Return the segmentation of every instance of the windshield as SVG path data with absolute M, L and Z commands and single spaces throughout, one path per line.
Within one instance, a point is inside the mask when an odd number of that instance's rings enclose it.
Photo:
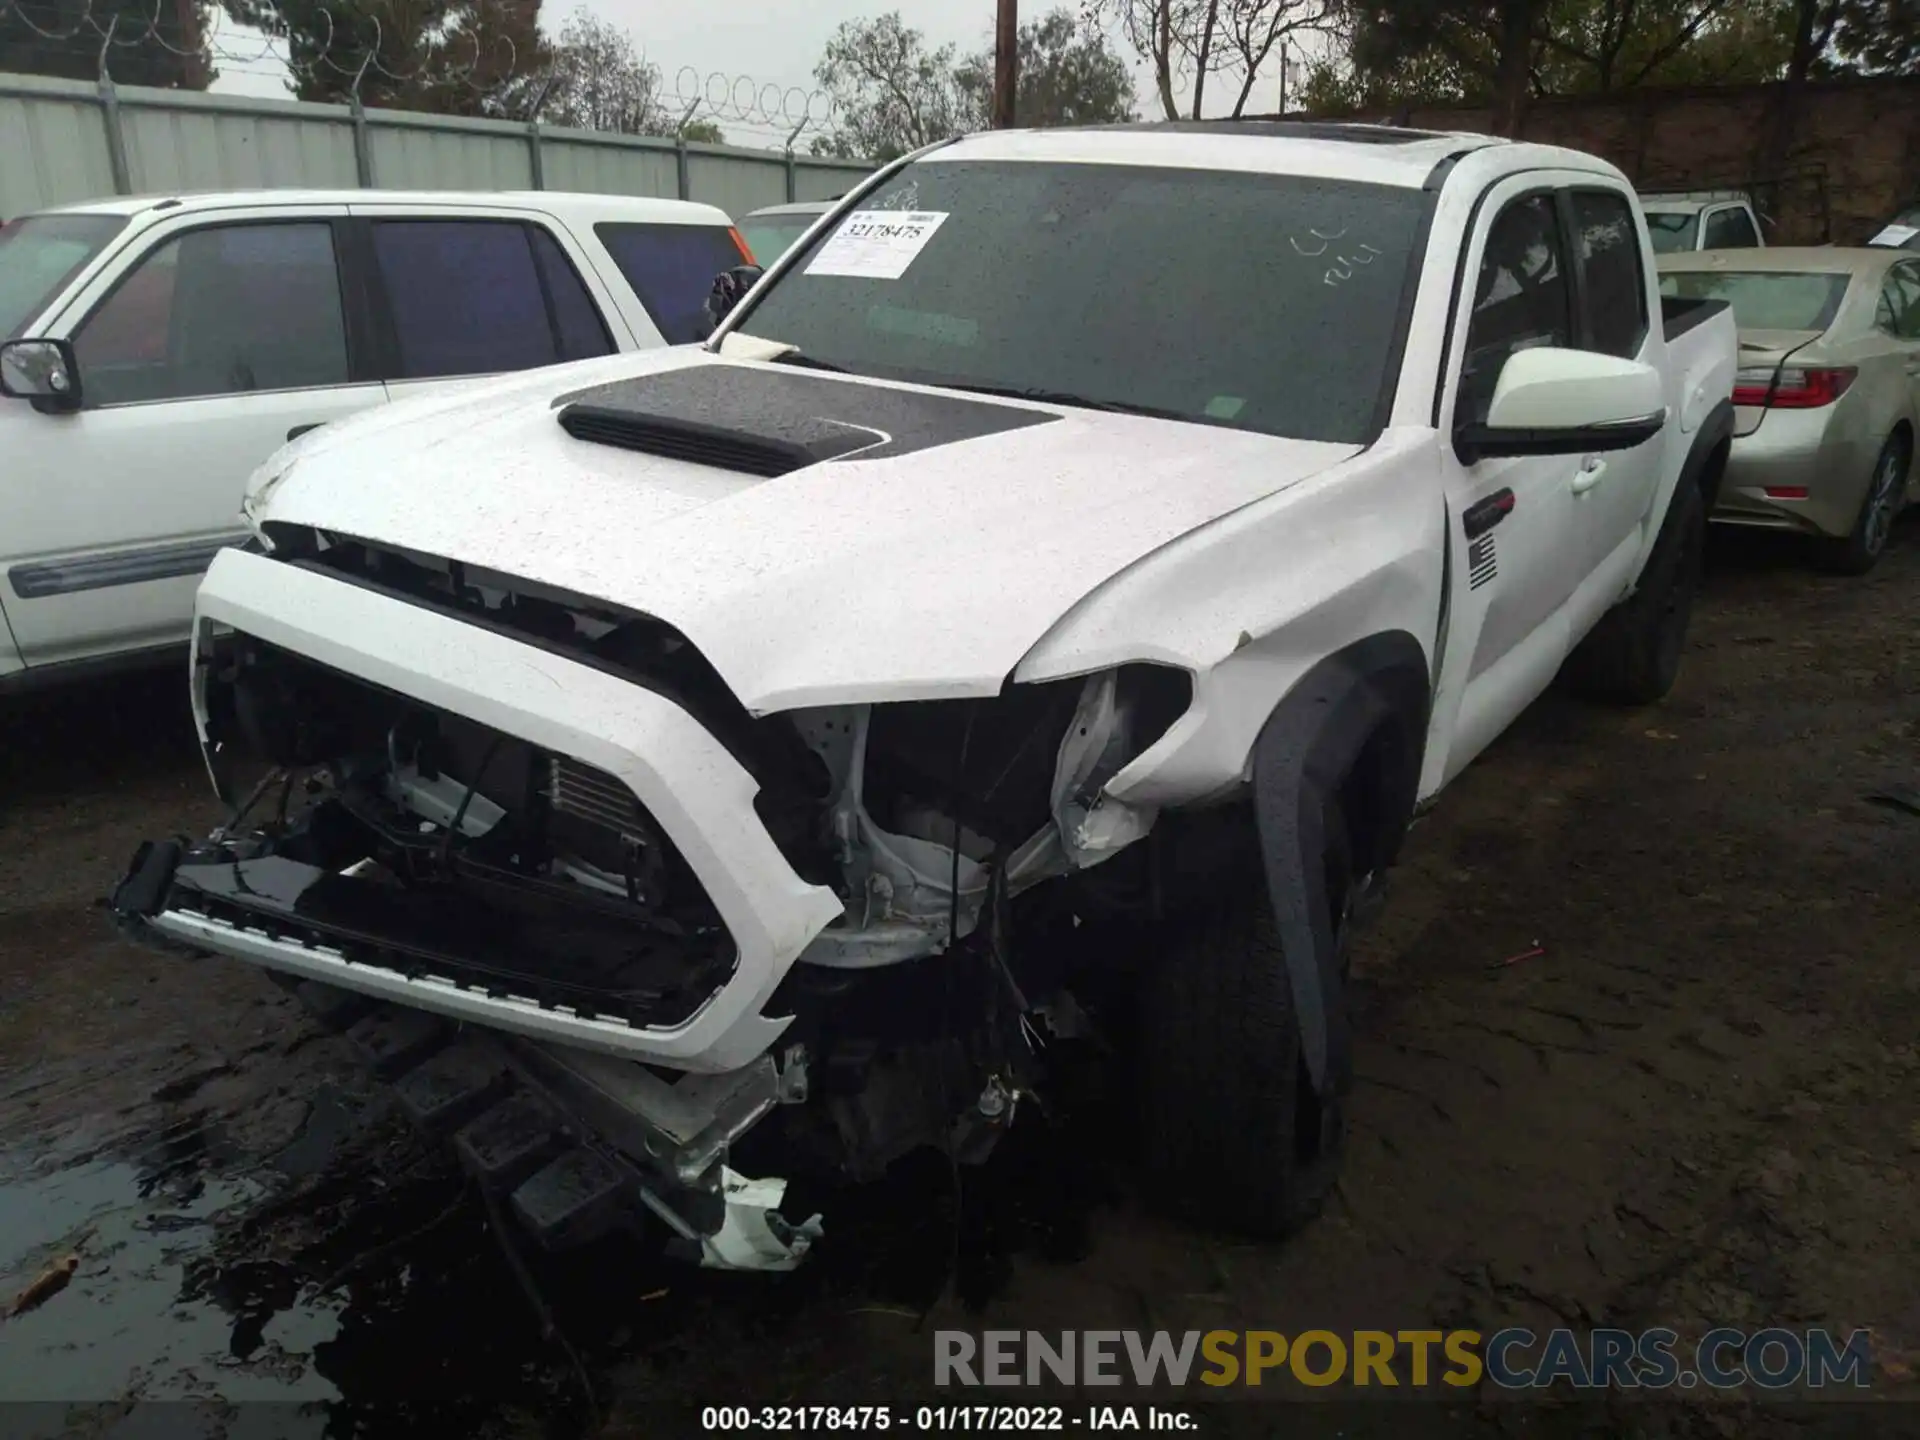
M 1651 245 L 1656 254 L 1687 251 L 1694 249 L 1698 217 L 1698 212 L 1646 211 L 1645 215 Z
M 0 226 L 0 337 L 16 338 L 72 276 L 103 249 L 127 222 L 124 217 L 82 214 L 29 216 Z
M 757 217 L 749 216 L 741 221 L 739 228 L 756 263 L 763 267 L 770 267 L 820 216 L 816 214 L 789 214 Z
M 1374 438 L 1382 391 L 1395 373 L 1401 296 L 1412 275 L 1425 196 L 1419 190 L 1268 174 L 1098 165 L 929 159 L 903 169 L 811 245 L 745 314 L 739 328 L 753 336 L 797 346 L 804 361 L 887 378 L 1076 400 L 1289 437 L 1359 444 Z
M 1850 277 L 1845 274 L 1821 273 L 1704 271 L 1672 273 L 1660 277 L 1661 293 L 1678 298 L 1725 300 L 1732 309 L 1737 327 L 1744 330 L 1824 331 L 1832 322 L 1845 295 Z

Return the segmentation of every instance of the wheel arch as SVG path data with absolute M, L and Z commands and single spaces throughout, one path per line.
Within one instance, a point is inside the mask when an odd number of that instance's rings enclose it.
M 1729 398 L 1717 402 L 1703 422 L 1683 463 L 1679 484 L 1698 487 L 1709 515 L 1715 506 L 1728 463 L 1735 426 L 1734 408 Z
M 1329 813 L 1337 808 L 1346 822 L 1356 875 L 1375 873 L 1394 862 L 1413 814 L 1427 735 L 1432 688 L 1427 656 L 1413 635 L 1399 630 L 1372 634 L 1318 661 L 1282 698 L 1261 728 L 1252 756 L 1252 803 L 1266 888 L 1278 927 L 1307 1071 L 1317 1096 L 1343 1091 L 1351 1078 L 1351 1049 L 1345 1007 L 1341 1004 L 1337 925 L 1323 881 Z

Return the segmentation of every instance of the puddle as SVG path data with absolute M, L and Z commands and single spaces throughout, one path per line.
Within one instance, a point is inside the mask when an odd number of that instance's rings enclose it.
M 184 1124 L 150 1142 L 137 1159 L 100 1157 L 56 1167 L 43 1155 L 0 1151 L 0 1316 L 25 1286 L 70 1253 L 80 1260 L 67 1285 L 18 1318 L 0 1320 L 0 1398 L 11 1434 L 142 1433 L 142 1417 L 174 1435 L 190 1416 L 184 1400 L 209 1408 L 209 1434 L 245 1435 L 249 1424 L 268 1424 L 275 1436 L 373 1437 L 445 1428 L 479 1437 L 537 1415 L 549 1436 L 569 1433 L 579 1379 L 541 1335 L 473 1200 L 458 1177 L 428 1163 L 394 1179 L 371 1165 L 331 1165 L 342 1145 L 365 1134 L 368 1116 L 322 1092 L 301 1135 L 270 1161 L 239 1161 L 218 1128 Z M 576 1319 L 599 1311 L 574 1293 L 554 1296 Z M 596 1324 L 582 1342 L 602 1353 L 608 1333 Z
M 156 1167 L 105 1159 L 38 1176 L 20 1156 L 0 1157 L 0 1249 L 0 1292 L 10 1300 L 48 1266 L 77 1249 L 80 1262 L 67 1286 L 35 1309 L 0 1326 L 0 1402 L 100 1402 L 117 1399 L 333 1400 L 341 1393 L 308 1363 L 314 1347 L 338 1332 L 340 1301 L 275 1307 L 270 1313 L 233 1305 L 240 1316 L 259 1315 L 258 1336 L 244 1337 L 240 1320 L 213 1297 L 189 1299 L 188 1270 L 212 1241 L 217 1220 L 259 1200 L 259 1182 L 188 1171 L 188 1158 L 175 1154 Z
M 0 1306 L 68 1253 L 80 1256 L 71 1282 L 33 1311 L 0 1324 L 0 1398 L 15 1434 L 32 1407 L 55 1418 L 30 1433 L 140 1434 L 135 1418 L 186 1420 L 184 1400 L 215 1409 L 209 1432 L 238 1436 L 271 1421 L 273 1434 L 361 1440 L 426 1432 L 571 1440 L 610 1405 L 704 1402 L 722 1380 L 790 1391 L 814 1371 L 877 1363 L 846 1324 L 820 1323 L 877 1303 L 910 1317 L 936 1301 L 958 1261 L 962 1297 L 980 1299 L 1002 1286 L 1015 1232 L 1045 1252 L 1079 1251 L 1086 1205 L 1077 1182 L 1094 1169 L 1036 1122 L 1015 1129 L 996 1165 L 968 1177 L 966 1205 L 955 1209 L 949 1161 L 927 1153 L 876 1184 L 821 1194 L 830 1229 L 815 1259 L 793 1276 L 718 1276 L 663 1259 L 657 1241 L 618 1236 L 563 1256 L 542 1256 L 517 1239 L 534 1300 L 504 1258 L 483 1206 L 448 1157 L 423 1146 L 379 1100 L 321 1083 L 303 1098 L 304 1120 L 263 1151 L 254 1108 L 198 1111 L 128 1150 L 74 1149 L 80 1116 L 54 1151 L 0 1150 Z M 564 1340 L 542 1334 L 542 1314 L 555 1321 Z

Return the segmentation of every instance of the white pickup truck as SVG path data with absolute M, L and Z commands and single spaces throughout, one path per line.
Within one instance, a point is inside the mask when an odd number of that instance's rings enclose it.
M 724 211 L 679 201 L 604 195 L 286 190 L 107 199 L 17 218 L 0 227 L 0 339 L 13 341 L 1 366 L 0 427 L 0 692 L 184 655 L 198 578 L 219 548 L 246 539 L 238 509 L 247 476 L 293 435 L 375 405 L 501 372 L 694 340 L 712 270 L 748 258 Z M 29 390 L 55 360 L 71 382 L 59 395 L 20 395 L 14 376 Z
M 1657 254 L 1712 250 L 1766 247 L 1759 216 L 1749 196 L 1740 191 L 1644 192 L 1640 200 L 1654 250 Z
M 1352 1067 L 1343 955 L 1416 813 L 1561 674 L 1594 697 L 1637 705 L 1661 699 L 1679 671 L 1710 499 L 1728 451 L 1736 334 L 1723 306 L 1661 306 L 1645 224 L 1624 175 L 1585 153 L 1473 136 L 1340 125 L 1210 123 L 980 135 L 920 152 L 873 177 L 735 303 L 706 346 L 558 368 L 348 421 L 285 449 L 254 478 L 246 507 L 259 549 L 220 554 L 200 590 L 192 691 L 211 769 L 235 816 L 206 840 L 142 845 L 113 901 L 121 924 L 161 945 L 239 958 L 283 976 L 360 1042 L 412 1111 L 552 1245 L 646 1213 L 711 1266 L 790 1267 L 819 1228 L 780 1214 L 784 1182 L 747 1171 L 868 1176 L 918 1145 L 974 1160 L 1049 1081 L 1049 1037 L 1135 1011 L 1144 1175 L 1162 1203 L 1199 1223 L 1270 1235 L 1302 1223 L 1332 1183 Z M 780 1140 L 752 1166 L 735 1145 Z M 1151 934 L 1129 950 L 1086 937 Z

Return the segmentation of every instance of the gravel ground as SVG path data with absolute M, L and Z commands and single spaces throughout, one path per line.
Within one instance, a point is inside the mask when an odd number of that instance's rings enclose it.
M 342 1047 L 245 966 L 159 957 L 118 940 L 97 906 L 138 839 L 216 822 L 174 676 L 91 688 L 0 709 L 0 1302 L 68 1252 L 81 1259 L 68 1289 L 0 1328 L 0 1399 L 63 1403 L 5 1412 L 45 1433 L 108 1425 L 135 1400 L 270 1401 L 325 1401 L 299 1421 L 317 1436 L 440 1421 L 470 1433 L 660 1434 L 665 1405 L 822 1394 L 881 1396 L 927 1382 L 928 1322 L 1030 1328 L 1331 1328 L 1788 1325 L 1874 1328 L 1878 1393 L 1920 1399 L 1920 953 L 1915 930 L 1920 819 L 1865 799 L 1883 786 L 1920 783 L 1920 527 L 1908 525 L 1882 568 L 1862 582 L 1816 577 L 1772 537 L 1718 536 L 1681 686 L 1664 706 L 1626 714 L 1543 700 L 1417 826 L 1382 920 L 1363 942 L 1355 1131 L 1343 1180 L 1324 1218 L 1284 1247 L 1226 1245 L 1156 1221 L 1130 1203 L 1124 1165 L 1096 1132 L 1039 1178 L 1011 1151 L 1001 1183 L 1045 1187 L 1057 1225 L 1010 1253 L 961 1256 L 980 1315 L 939 1294 L 954 1253 L 943 1164 L 836 1200 L 818 1261 L 785 1279 L 700 1275 L 619 1244 L 538 1269 L 549 1336 L 456 1175 L 404 1132 Z M 1760 1434 L 1786 1412 L 1643 1410 L 1603 1430 Z M 1876 1434 L 1920 1406 L 1877 1411 Z

